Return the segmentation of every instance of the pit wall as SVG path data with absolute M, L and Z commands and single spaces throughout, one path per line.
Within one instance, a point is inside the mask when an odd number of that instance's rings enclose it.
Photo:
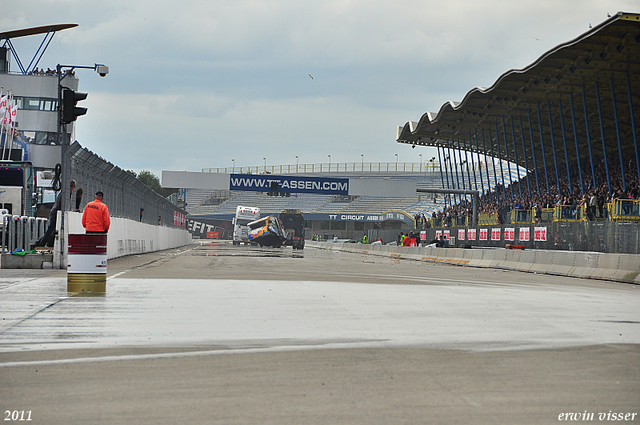
M 636 284 L 640 284 L 640 255 L 632 254 L 615 254 L 573 251 L 517 250 L 495 249 L 436 248 L 418 247 L 402 247 L 372 244 L 362 244 L 307 241 L 307 247 L 389 257 L 399 259 L 422 261 L 463 266 L 504 269 L 581 278 L 607 280 Z
M 147 224 L 124 218 L 112 217 L 107 239 L 107 258 L 111 259 L 128 255 L 145 253 L 178 247 L 192 243 L 191 234 L 184 228 L 177 228 Z M 85 230 L 82 226 L 82 214 L 75 212 L 67 212 L 65 220 L 66 234 L 84 234 Z M 60 247 L 57 239 L 54 249 L 54 268 L 59 268 L 61 253 L 65 259 L 61 264 L 66 264 L 66 247 Z M 58 216 L 58 230 L 61 216 Z

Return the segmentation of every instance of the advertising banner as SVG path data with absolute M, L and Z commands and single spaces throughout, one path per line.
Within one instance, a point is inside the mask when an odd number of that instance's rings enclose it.
M 507 241 L 514 241 L 515 239 L 515 228 L 505 228 L 504 231 L 504 240 Z
M 547 228 L 545 227 L 535 227 L 534 230 L 534 241 L 539 242 L 543 242 L 547 240 Z
M 349 179 L 345 178 L 332 178 L 300 176 L 264 175 L 232 174 L 230 176 L 229 190 L 266 192 L 273 191 L 285 193 L 309 193 L 331 195 L 349 195 Z
M 231 220 L 213 219 L 196 219 L 198 220 L 188 219 L 187 230 L 196 238 L 212 238 L 216 239 L 223 238 L 221 239 L 231 238 L 233 230 Z
M 467 239 L 471 241 L 475 241 L 476 239 L 476 229 L 468 229 L 467 234 Z

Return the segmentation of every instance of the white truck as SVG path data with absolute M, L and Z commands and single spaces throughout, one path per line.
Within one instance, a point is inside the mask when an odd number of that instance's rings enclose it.
M 260 217 L 260 209 L 258 208 L 243 206 L 237 206 L 236 210 L 236 214 L 232 221 L 233 227 L 233 245 L 239 245 L 242 243 L 249 244 L 248 236 L 249 230 L 248 223 L 258 220 Z

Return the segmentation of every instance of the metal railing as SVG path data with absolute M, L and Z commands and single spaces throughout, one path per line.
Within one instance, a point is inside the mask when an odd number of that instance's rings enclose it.
M 422 163 L 418 162 L 360 162 L 338 163 L 296 164 L 283 165 L 234 167 L 203 168 L 201 172 L 212 173 L 237 174 L 274 174 L 317 173 L 360 172 L 411 172 L 415 173 L 436 172 L 440 173 L 440 164 L 437 162 L 426 161 Z
M 640 222 L 640 200 L 624 199 L 615 199 L 613 203 L 609 205 L 608 211 L 610 219 L 619 222 Z
M 48 223 L 48 219 L 13 215 L 2 215 L 1 234 L 1 250 L 3 254 L 7 252 L 14 252 L 17 248 L 26 251 L 31 250 L 31 245 L 44 235 L 46 231 Z

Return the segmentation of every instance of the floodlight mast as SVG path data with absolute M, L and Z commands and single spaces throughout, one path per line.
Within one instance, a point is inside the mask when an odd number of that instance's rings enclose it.
M 94 66 L 66 65 L 57 64 L 56 70 L 58 81 L 57 87 L 58 95 L 57 120 L 57 133 L 61 151 L 61 179 L 60 192 L 57 196 L 61 196 L 60 203 L 61 218 L 60 222 L 59 241 L 60 252 L 58 268 L 66 268 L 64 261 L 66 249 L 64 232 L 65 228 L 65 214 L 67 202 L 70 197 L 70 187 L 67 181 L 67 150 L 68 146 L 67 133 L 67 123 L 63 121 L 63 101 L 62 97 L 63 90 L 62 81 L 75 69 L 94 69 L 101 77 L 105 77 L 109 73 L 109 68 L 103 64 L 94 64 Z M 66 87 L 63 88 L 70 90 Z

